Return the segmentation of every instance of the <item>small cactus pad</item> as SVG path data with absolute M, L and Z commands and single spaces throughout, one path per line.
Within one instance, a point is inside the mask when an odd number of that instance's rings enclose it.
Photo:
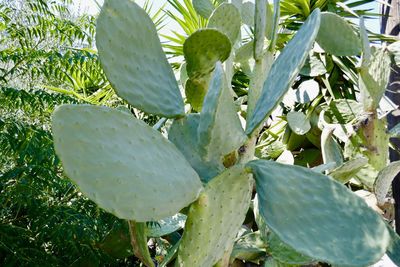
M 391 163 L 386 167 L 380 171 L 374 185 L 374 190 L 377 200 L 379 206 L 383 205 L 386 201 L 386 197 L 392 184 L 393 179 L 400 173 L 400 161 L 396 161 Z
M 189 78 L 197 78 L 212 72 L 217 61 L 223 62 L 229 57 L 231 50 L 231 44 L 229 39 L 226 35 L 215 29 L 201 29 L 192 34 L 185 42 L 183 47 L 185 59 L 187 64 L 187 71 Z
M 101 62 L 108 79 L 119 96 L 120 96 L 133 106 L 146 112 L 167 117 L 176 117 L 184 115 L 184 107 L 182 97 L 172 69 L 169 64 L 163 51 L 154 24 L 145 11 L 131 0 L 107 0 L 104 5 L 97 21 L 97 31 L 96 42 L 99 52 Z
M 323 12 L 321 15 L 321 22 L 320 29 L 318 33 L 316 40 L 318 43 L 327 53 L 339 56 L 346 56 L 359 55 L 361 52 L 361 42 L 359 38 L 350 25 L 345 19 L 336 14 L 328 12 Z
M 232 4 L 228 3 L 224 3 L 217 7 L 211 15 L 208 23 L 207 28 L 214 28 L 220 31 L 229 37 L 229 38 L 234 45 L 239 36 L 241 27 L 241 21 L 240 19 L 241 15 L 238 9 Z
M 201 148 L 202 156 L 206 161 L 210 161 L 214 160 L 220 162 L 224 156 L 238 149 L 244 142 L 247 138 L 244 132 L 237 114 L 236 113 L 233 97 L 231 96 L 222 65 L 219 61 L 216 66 L 210 82 L 208 92 L 205 98 L 202 111 L 200 114 L 200 118 L 198 131 L 199 141 L 199 147 Z
M 244 220 L 250 204 L 252 189 L 252 183 L 249 174 L 240 165 L 236 165 L 212 180 L 207 184 L 197 201 L 192 204 L 189 213 L 178 254 L 177 262 L 177 266 L 189 266 L 194 267 L 213 266 L 217 261 L 221 259 L 226 251 L 232 248 L 237 233 Z
M 326 73 L 327 73 L 327 71 L 326 67 L 322 61 L 317 54 L 315 54 L 311 53 L 307 59 L 305 64 L 302 69 L 301 68 L 300 74 L 304 76 L 315 77 L 320 76 Z
M 195 10 L 198 14 L 204 18 L 208 19 L 212 13 L 214 9 L 214 5 L 212 4 L 211 0 L 192 0 L 192 3 Z
M 165 218 L 154 223 L 151 223 L 147 224 L 146 231 L 146 235 L 149 237 L 160 237 L 168 235 L 183 228 L 186 220 L 187 216 L 179 213 L 175 215 Z
M 260 1 L 256 1 L 255 7 L 254 28 L 255 33 L 254 34 L 254 57 L 256 60 L 260 60 L 263 54 L 265 41 L 266 25 L 267 17 L 266 19 L 267 10 L 266 12 L 267 4 L 268 0 L 258 0 Z
M 155 130 L 127 113 L 105 107 L 82 105 L 65 105 L 58 108 L 53 115 L 52 122 L 55 149 L 62 162 L 66 173 L 79 187 L 84 194 L 104 209 L 120 218 L 142 222 L 162 219 L 175 214 L 195 200 L 202 189 L 201 181 L 196 173 L 176 147 Z
M 207 94 L 209 79 L 210 79 L 210 75 L 205 75 L 207 76 L 204 76 L 199 79 L 187 79 L 187 80 L 185 84 L 185 93 L 187 102 L 190 104 L 195 111 L 201 111 L 204 100 L 205 95 Z
M 254 22 L 255 8 L 255 4 L 252 2 L 248 1 L 243 3 L 241 9 L 241 16 L 243 23 L 251 27 L 254 27 Z
M 295 134 L 299 135 L 303 135 L 310 131 L 311 127 L 310 121 L 304 113 L 300 112 L 292 111 L 287 114 L 287 118 L 288 124 L 291 129 Z
M 397 41 L 388 46 L 387 48 L 389 52 L 393 58 L 397 66 L 400 66 L 400 41 Z
M 257 103 L 246 130 L 246 134 L 250 135 L 264 120 L 273 110 L 279 103 L 292 84 L 306 60 L 318 31 L 320 22 L 320 11 L 316 8 L 304 24 L 284 49 L 272 66 L 267 79 L 264 84 L 261 95 Z
M 186 158 L 199 175 L 203 182 L 208 182 L 212 178 L 218 175 L 224 168 L 221 162 L 212 161 L 210 162 L 206 162 L 201 158 L 199 149 L 198 140 L 198 127 L 200 119 L 200 114 L 189 114 L 184 118 L 175 120 L 170 128 L 168 135 L 168 139 L 177 147 Z
M 324 128 L 321 135 L 321 149 L 323 160 L 325 164 L 332 162 L 336 163 L 336 166 L 340 166 L 343 162 L 343 157 L 340 145 L 339 145 L 333 137 L 333 133 L 334 129 L 332 128 Z
M 359 158 L 352 159 L 344 163 L 330 172 L 329 175 L 339 182 L 344 184 L 346 183 L 358 173 L 364 166 L 368 164 L 368 159 L 363 157 L 359 157 Z M 336 167 L 336 163 L 334 163 L 335 165 Z
M 364 105 L 367 111 L 371 111 L 377 109 L 380 102 L 385 92 L 389 79 L 391 71 L 391 61 L 390 57 L 384 49 L 376 48 L 372 47 L 371 52 L 371 57 L 366 67 L 360 69 L 360 89 L 364 97 Z
M 390 240 L 389 234 L 384 222 L 376 212 L 369 208 L 363 199 L 355 195 L 344 186 L 330 178 L 306 168 L 281 164 L 272 161 L 256 160 L 247 164 L 253 171 L 256 181 L 256 187 L 258 195 L 260 212 L 268 227 L 286 244 L 303 254 L 334 265 L 345 266 L 367 266 L 378 261 L 385 252 Z

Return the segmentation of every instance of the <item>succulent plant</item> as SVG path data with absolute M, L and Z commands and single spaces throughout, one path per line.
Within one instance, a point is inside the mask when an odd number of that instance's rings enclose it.
M 384 221 L 359 198 L 339 182 L 314 170 L 254 158 L 256 138 L 265 121 L 289 89 L 305 63 L 316 38 L 329 49 L 342 51 L 338 45 L 324 42 L 325 34 L 319 32 L 322 17 L 324 32 L 341 18 L 314 11 L 275 60 L 274 56 L 279 16 L 279 1 L 275 1 L 273 12 L 266 1 L 257 1 L 255 6 L 230 4 L 224 3 L 216 7 L 208 0 L 192 1 L 198 12 L 209 19 L 208 28 L 199 30 L 187 39 L 184 46 L 187 77 L 185 84 L 186 100 L 195 112 L 185 114 L 184 103 L 177 81 L 163 51 L 154 26 L 147 14 L 131 0 L 106 0 L 97 23 L 97 45 L 101 61 L 108 78 L 118 95 L 137 109 L 173 120 L 167 139 L 159 132 L 125 112 L 105 107 L 82 105 L 69 105 L 58 107 L 52 119 L 55 148 L 67 174 L 79 187 L 85 195 L 107 211 L 129 222 L 134 253 L 146 266 L 155 266 L 147 249 L 145 222 L 160 220 L 178 213 L 187 207 L 187 219 L 182 238 L 176 245 L 177 257 L 175 266 L 227 266 L 237 234 L 249 209 L 254 187 L 257 193 L 256 218 L 263 240 L 269 244 L 268 252 L 282 261 L 301 263 L 321 261 L 344 266 L 366 266 L 379 260 L 385 252 L 396 254 L 392 248 L 398 245 L 398 240 L 393 238 Z M 231 86 L 233 59 L 241 53 L 237 45 L 241 25 L 240 14 L 254 17 L 244 17 L 242 21 L 255 22 L 255 38 L 241 57 L 243 63 L 253 57 L 255 63 L 251 72 L 246 129 L 243 128 L 235 107 Z M 330 147 L 334 146 L 328 131 L 325 143 L 326 157 L 334 161 L 335 155 Z M 344 50 L 345 54 L 355 52 L 359 47 L 355 46 Z M 381 94 L 370 91 L 374 104 Z M 269 42 L 266 48 L 265 37 Z

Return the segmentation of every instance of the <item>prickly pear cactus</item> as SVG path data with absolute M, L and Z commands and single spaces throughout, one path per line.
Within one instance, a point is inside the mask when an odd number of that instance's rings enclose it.
M 328 130 L 324 144 L 324 160 L 334 168 L 321 166 L 333 177 L 323 175 L 314 170 L 262 160 L 255 160 L 256 144 L 260 129 L 292 85 L 310 55 L 310 50 L 318 35 L 323 45 L 325 36 L 320 32 L 321 12 L 315 9 L 275 60 L 279 28 L 279 1 L 274 1 L 274 8 L 266 1 L 256 1 L 256 5 L 249 3 L 202 0 L 192 1 L 198 13 L 209 20 L 207 29 L 198 30 L 186 39 L 183 49 L 185 60 L 180 88 L 162 50 L 155 27 L 146 13 L 131 0 L 106 0 L 97 23 L 97 44 L 102 64 L 111 84 L 120 96 L 136 109 L 174 120 L 168 130 L 168 138 L 129 114 L 112 108 L 83 105 L 60 106 L 54 114 L 52 122 L 55 147 L 67 174 L 85 194 L 102 208 L 120 218 L 129 220 L 132 249 L 138 259 L 148 266 L 155 266 L 146 245 L 148 236 L 154 236 L 144 222 L 162 220 L 181 212 L 188 215 L 181 239 L 174 244 L 160 266 L 165 266 L 176 257 L 175 266 L 226 266 L 243 252 L 243 244 L 235 246 L 235 239 L 244 235 L 240 227 L 249 215 L 253 190 L 257 191 L 257 204 L 253 207 L 259 229 L 256 248 L 258 257 L 254 261 L 297 263 L 307 263 L 318 260 L 341 266 L 363 266 L 377 262 L 388 248 L 389 255 L 399 256 L 393 251 L 398 245 L 398 238 L 390 234 L 381 218 L 353 193 L 332 178 L 340 179 L 367 164 L 364 159 L 342 166 L 334 143 Z M 247 114 L 239 114 L 231 85 L 235 63 L 244 66 L 250 78 Z M 304 139 L 314 125 L 308 115 L 298 112 L 288 115 L 291 137 Z M 256 29 L 255 37 L 242 47 L 239 39 L 243 16 L 243 21 Z M 385 194 L 392 170 L 383 170 L 380 176 L 378 189 L 380 197 Z M 323 30 L 338 18 L 324 14 Z M 374 103 L 381 97 L 381 93 L 368 90 Z M 385 75 L 371 76 L 381 85 Z M 190 105 L 188 114 L 184 113 L 184 100 Z M 279 158 L 290 155 L 293 163 L 293 156 L 287 149 Z M 340 51 L 336 42 L 329 50 Z M 186 92 L 185 99 L 180 95 L 181 90 Z

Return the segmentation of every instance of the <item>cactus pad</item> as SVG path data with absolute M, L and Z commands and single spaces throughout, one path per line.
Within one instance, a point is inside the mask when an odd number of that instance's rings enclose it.
M 388 229 L 391 236 L 391 241 L 389 245 L 387 250 L 387 254 L 392 261 L 397 265 L 399 266 L 400 264 L 400 236 L 389 226 L 388 225 Z
M 343 184 L 346 183 L 358 173 L 364 166 L 368 164 L 368 159 L 363 157 L 358 158 L 352 159 L 344 163 L 340 166 L 336 168 L 329 173 L 329 176 L 331 176 L 336 180 Z M 335 165 L 336 167 L 336 162 Z
M 303 254 L 331 264 L 345 266 L 366 266 L 377 262 L 385 252 L 390 240 L 390 237 L 385 224 L 378 214 L 367 206 L 365 202 L 342 185 L 328 177 L 303 167 L 284 165 L 271 161 L 257 160 L 251 162 L 246 165 L 252 169 L 256 180 L 256 187 L 258 195 L 260 212 L 268 227 L 286 244 Z
M 260 60 L 263 54 L 264 46 L 265 42 L 266 24 L 267 19 L 266 16 L 267 13 L 266 8 L 268 1 L 266 0 L 258 0 L 260 1 L 256 1 L 255 6 L 254 27 L 254 59 L 256 60 Z
M 66 173 L 79 187 L 84 194 L 104 209 L 120 218 L 142 222 L 161 219 L 175 214 L 195 200 L 202 189 L 199 177 L 176 147 L 166 139 L 158 132 L 141 121 L 134 118 L 127 113 L 104 107 L 84 105 L 65 105 L 58 108 L 53 115 L 52 121 L 55 149 L 62 162 Z
M 326 128 L 322 131 L 321 140 L 321 149 L 323 160 L 325 164 L 332 162 L 336 163 L 336 166 L 340 166 L 343 162 L 343 157 L 340 145 L 339 145 L 333 137 L 333 133 L 334 129 L 332 128 Z
M 182 97 L 172 69 L 169 64 L 163 51 L 154 24 L 145 11 L 131 0 L 108 0 L 104 5 L 97 21 L 97 33 L 96 42 L 99 52 L 101 62 L 108 79 L 119 96 L 120 96 L 133 106 L 146 112 L 159 115 L 166 117 L 175 117 L 184 115 L 184 107 Z
M 206 161 L 215 161 L 220 162 L 224 156 L 238 149 L 244 142 L 247 138 L 243 130 L 238 116 L 236 113 L 233 97 L 231 96 L 222 65 L 219 61 L 216 65 L 210 84 L 208 92 L 205 98 L 202 111 L 200 117 L 198 132 L 199 140 L 199 147 L 201 148 L 202 156 Z
M 255 8 L 255 4 L 252 2 L 248 1 L 243 3 L 241 9 L 241 16 L 243 23 L 251 27 L 254 27 L 254 20 Z
M 183 47 L 185 59 L 187 64 L 187 71 L 189 78 L 196 78 L 207 75 L 213 71 L 216 62 L 219 61 L 223 62 L 229 57 L 231 50 L 231 44 L 229 38 L 221 32 L 215 29 L 201 29 L 192 34 L 185 42 Z
M 400 161 L 394 161 L 396 162 L 391 162 L 390 164 L 380 171 L 374 185 L 374 192 L 376 196 L 379 207 L 380 206 L 384 204 L 386 200 L 386 197 L 392 184 L 393 179 L 400 173 Z
M 204 18 L 208 19 L 212 13 L 214 9 L 214 5 L 212 4 L 211 0 L 192 0 L 192 3 L 195 10 L 198 14 Z
M 292 111 L 287 114 L 287 119 L 289 127 L 290 127 L 295 134 L 299 135 L 303 135 L 307 133 L 311 128 L 311 126 L 310 121 L 304 113 L 300 112 Z
M 370 111 L 378 108 L 380 102 L 383 96 L 389 81 L 389 77 L 391 72 L 391 60 L 389 56 L 384 49 L 377 48 L 373 48 L 371 51 L 371 58 L 367 67 L 361 68 L 360 73 L 360 89 L 364 97 L 364 105 L 367 111 Z
M 220 175 L 209 182 L 196 202 L 192 204 L 189 213 L 178 254 L 177 262 L 177 266 L 190 266 L 195 267 L 212 266 L 223 257 L 225 251 L 230 250 L 233 246 L 235 237 L 243 222 L 250 204 L 252 188 L 252 183 L 249 175 L 242 167 L 238 165 L 227 170 Z
M 220 31 L 226 35 L 231 41 L 232 45 L 235 43 L 239 36 L 241 27 L 241 20 L 239 19 L 241 15 L 238 9 L 232 4 L 228 3 L 224 3 L 214 10 L 214 11 L 210 17 L 207 28 L 214 28 Z
M 359 55 L 361 52 L 361 42 L 359 38 L 350 25 L 345 19 L 336 14 L 328 12 L 323 12 L 321 15 L 321 24 L 319 32 L 316 40 L 318 43 L 327 53 L 339 56 L 346 56 Z
M 186 83 L 185 84 L 185 93 L 187 102 L 190 103 L 190 104 L 195 111 L 201 111 L 204 100 L 204 98 L 207 93 L 209 78 L 210 75 L 206 75 L 208 76 L 204 76 L 199 79 L 187 79 Z
M 304 24 L 284 49 L 272 66 L 267 79 L 264 84 L 261 95 L 257 103 L 246 130 L 246 134 L 250 135 L 264 120 L 280 102 L 285 94 L 292 84 L 306 60 L 315 38 L 318 32 L 320 21 L 320 11 L 316 8 Z
M 170 128 L 168 136 L 169 140 L 177 147 L 186 158 L 199 175 L 203 182 L 208 182 L 212 178 L 218 175 L 224 168 L 221 162 L 211 161 L 213 162 L 206 162 L 201 158 L 199 149 L 198 140 L 198 132 L 197 132 L 200 119 L 200 114 L 189 114 L 184 118 L 175 120 Z
M 296 251 L 292 248 L 281 241 L 277 235 L 270 231 L 267 235 L 266 239 L 268 244 L 267 251 L 274 259 L 286 264 L 291 264 L 306 265 L 312 263 L 313 261 L 311 258 L 301 254 Z

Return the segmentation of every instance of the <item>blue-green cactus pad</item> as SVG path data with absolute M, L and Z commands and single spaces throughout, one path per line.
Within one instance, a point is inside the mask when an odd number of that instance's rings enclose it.
M 384 49 L 376 48 L 372 47 L 371 52 L 371 57 L 368 63 L 368 66 L 360 69 L 359 85 L 361 91 L 364 96 L 365 105 L 369 111 L 374 110 L 379 107 L 379 104 L 386 90 L 389 81 L 391 70 L 391 61 L 390 57 Z
M 119 96 L 120 96 L 133 106 L 146 112 L 168 117 L 176 117 L 184 115 L 184 106 L 177 82 L 173 72 L 161 47 L 155 26 L 145 11 L 131 0 L 107 0 L 104 5 L 97 21 L 97 28 L 96 42 L 99 52 L 100 59 L 107 77 Z
M 209 89 L 204 101 L 202 112 L 201 111 L 198 131 L 200 152 L 205 161 L 215 161 L 220 162 L 224 156 L 238 149 L 244 143 L 247 138 L 245 135 L 236 111 L 232 95 L 230 93 L 228 84 L 221 64 L 219 61 L 216 66 L 210 82 Z
M 192 3 L 195 10 L 198 14 L 204 18 L 208 19 L 213 11 L 214 10 L 214 6 L 211 1 L 212 0 L 192 0 Z
M 214 161 L 206 162 L 201 158 L 200 149 L 198 142 L 198 127 L 200 119 L 200 114 L 189 114 L 184 118 L 175 120 L 171 126 L 169 131 L 168 138 L 181 152 L 186 158 L 199 175 L 203 182 L 208 182 L 212 178 L 218 175 L 224 168 L 221 162 Z
M 212 266 L 223 257 L 224 253 L 232 248 L 236 236 L 244 220 L 250 204 L 252 189 L 252 183 L 249 174 L 240 165 L 236 165 L 210 181 L 206 186 L 197 201 L 192 204 L 187 219 L 184 232 L 178 254 L 177 262 L 177 266 L 188 266 L 195 267 Z
M 252 2 L 248 1 L 243 3 L 241 9 L 241 16 L 243 23 L 251 27 L 254 27 L 254 22 L 255 8 L 255 4 Z
M 355 177 L 355 176 L 364 166 L 368 164 L 368 159 L 363 157 L 352 159 L 351 159 L 340 166 L 336 168 L 329 173 L 329 176 L 333 177 L 333 178 L 341 183 L 347 183 L 350 179 Z M 336 167 L 336 162 L 335 165 Z
M 142 222 L 158 220 L 175 214 L 195 200 L 202 189 L 202 184 L 197 174 L 176 147 L 166 139 L 157 131 L 127 113 L 105 107 L 82 105 L 65 105 L 58 108 L 53 115 L 52 122 L 55 149 L 63 164 L 65 172 L 79 187 L 82 192 L 102 208 L 120 218 Z
M 324 163 L 326 164 L 330 162 L 335 162 L 337 167 L 338 166 L 342 165 L 343 161 L 343 157 L 341 147 L 333 137 L 333 129 L 330 129 L 326 128 L 322 131 L 321 138 L 321 150 Z
M 267 79 L 264 84 L 262 92 L 247 126 L 246 133 L 249 135 L 256 129 L 281 101 L 283 97 L 290 87 L 300 71 L 306 60 L 315 38 L 318 32 L 320 21 L 320 11 L 316 8 L 304 24 L 284 49 L 272 66 Z
M 316 40 L 318 43 L 327 53 L 339 56 L 347 56 L 360 55 L 362 48 L 361 41 L 350 25 L 345 19 L 338 15 L 333 13 L 327 12 L 323 12 L 321 15 L 321 24 L 319 32 Z
M 364 200 L 358 197 L 344 186 L 330 178 L 306 168 L 281 164 L 271 161 L 257 160 L 251 162 L 247 165 L 252 169 L 256 180 L 256 187 L 258 195 L 260 212 L 268 227 L 285 243 L 301 253 L 318 260 L 341 266 L 367 266 L 378 261 L 385 252 L 390 240 L 389 234 L 384 222 L 378 214 L 366 205 Z
M 241 18 L 240 20 L 241 15 L 238 9 L 232 4 L 228 3 L 224 3 L 217 7 L 211 15 L 207 27 L 210 28 L 214 28 L 220 31 L 228 36 L 232 44 L 234 44 L 238 38 L 240 33 L 241 25 Z

